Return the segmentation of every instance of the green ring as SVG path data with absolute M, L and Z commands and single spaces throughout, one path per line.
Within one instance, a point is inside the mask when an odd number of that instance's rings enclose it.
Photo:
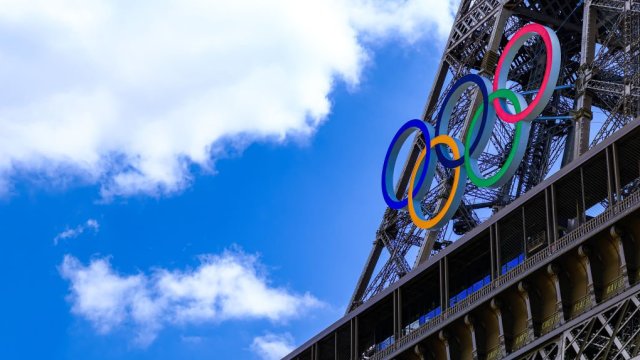
M 480 187 L 490 187 L 497 183 L 503 177 L 516 156 L 517 150 L 517 146 L 512 146 L 509 153 L 503 165 L 497 173 L 487 178 L 482 177 L 482 175 L 477 175 L 468 160 L 464 162 L 468 177 L 472 183 Z M 513 104 L 516 113 L 520 113 L 521 109 L 520 104 L 515 93 L 508 89 L 499 89 L 489 95 L 489 103 L 493 105 L 493 100 L 500 98 L 508 100 Z M 475 124 L 482 113 L 484 104 L 480 104 L 471 122 L 465 138 L 465 144 L 464 148 L 465 154 L 465 159 L 471 159 L 469 152 L 469 145 L 474 135 Z M 518 144 L 522 133 L 522 122 L 516 122 L 514 138 L 512 144 Z M 493 130 L 486 127 L 485 131 Z

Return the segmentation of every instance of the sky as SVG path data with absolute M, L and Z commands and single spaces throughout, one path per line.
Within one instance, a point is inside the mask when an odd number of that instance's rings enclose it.
M 212 1 L 0 0 L 0 125 L 0 270 L 2 285 L 0 333 L 0 359 L 278 359 L 341 317 L 362 268 L 385 208 L 380 189 L 380 171 L 387 146 L 400 124 L 421 115 L 452 20 L 453 4 L 435 0 L 378 1 L 360 0 L 292 1 Z

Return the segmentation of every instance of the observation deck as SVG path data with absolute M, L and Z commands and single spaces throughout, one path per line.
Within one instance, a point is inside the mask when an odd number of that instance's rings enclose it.
M 287 356 L 286 360 L 401 359 L 554 359 L 558 357 L 588 359 L 603 358 L 630 359 L 640 354 L 640 121 L 636 119 L 521 196 L 455 242 L 349 313 Z

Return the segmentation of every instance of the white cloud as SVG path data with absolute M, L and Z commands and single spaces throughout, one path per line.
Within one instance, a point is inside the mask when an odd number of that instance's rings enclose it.
M 255 257 L 240 253 L 226 252 L 221 255 L 208 255 L 201 257 L 201 264 L 196 269 L 180 270 L 156 269 L 149 274 L 140 273 L 131 275 L 120 274 L 114 270 L 107 258 L 96 258 L 86 266 L 73 256 L 67 255 L 60 267 L 61 276 L 70 282 L 70 293 L 68 298 L 72 305 L 72 312 L 90 321 L 99 333 L 105 334 L 119 327 L 132 328 L 136 335 L 136 342 L 143 346 L 150 344 L 162 328 L 168 325 L 204 323 L 214 323 L 234 319 L 267 319 L 278 322 L 297 317 L 310 309 L 319 307 L 323 304 L 309 293 L 297 294 L 280 287 L 271 286 Z
M 100 184 L 104 198 L 136 194 L 163 195 L 181 190 L 191 182 L 190 168 L 195 164 L 206 171 L 212 170 L 213 162 L 231 147 L 241 148 L 253 141 L 282 141 L 290 137 L 309 136 L 328 115 L 331 106 L 328 96 L 336 81 L 357 84 L 371 44 L 394 38 L 411 42 L 426 36 L 441 41 L 450 30 L 452 5 L 443 0 L 330 0 L 314 1 L 280 0 L 208 1 L 198 0 L 120 1 L 96 0 L 0 0 L 0 80 L 3 85 L 0 91 L 0 191 L 8 192 L 18 177 L 43 178 L 66 184 L 76 180 Z
M 99 223 L 94 219 L 88 219 L 85 223 L 78 225 L 73 228 L 68 228 L 63 231 L 55 236 L 53 241 L 56 246 L 59 242 L 61 240 L 78 237 L 86 231 L 91 230 L 95 232 L 99 232 Z
M 281 359 L 292 351 L 294 350 L 293 339 L 291 335 L 287 333 L 288 334 L 268 334 L 264 336 L 255 337 L 252 343 L 251 348 L 262 360 L 277 360 Z

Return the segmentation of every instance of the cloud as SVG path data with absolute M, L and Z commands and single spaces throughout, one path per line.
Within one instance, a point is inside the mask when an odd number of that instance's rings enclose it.
M 197 345 L 202 343 L 203 339 L 202 337 L 198 336 L 186 336 L 182 335 L 181 338 L 182 342 L 193 345 Z
M 271 286 L 256 257 L 236 252 L 226 252 L 221 255 L 202 255 L 200 265 L 194 269 L 181 270 L 155 269 L 148 274 L 140 273 L 129 275 L 120 274 L 113 269 L 108 258 L 95 258 L 87 266 L 71 255 L 66 255 L 59 269 L 62 277 L 70 282 L 70 292 L 68 298 L 72 306 L 73 313 L 89 321 L 100 334 L 106 334 L 117 328 L 128 328 L 135 332 L 137 343 L 142 346 L 150 345 L 163 327 L 170 325 L 183 325 L 220 322 L 236 319 L 266 319 L 279 322 L 294 318 L 313 308 L 324 306 L 320 301 L 308 293 L 302 294 L 293 293 L 284 288 Z
M 3 85 L 0 91 L 0 191 L 7 193 L 18 179 L 42 180 L 66 185 L 77 182 L 99 184 L 103 198 L 141 194 L 157 196 L 178 192 L 190 184 L 194 168 L 212 173 L 215 160 L 256 141 L 284 141 L 313 134 L 330 112 L 329 94 L 338 81 L 356 86 L 364 65 L 369 61 L 372 45 L 393 39 L 410 43 L 424 37 L 443 41 L 451 26 L 453 5 L 441 0 L 336 0 L 314 1 L 281 0 L 207 1 L 198 0 L 120 1 L 96 0 L 0 0 L 0 79 Z
M 267 335 L 254 338 L 251 346 L 251 350 L 264 360 L 277 360 L 281 359 L 292 351 L 294 350 L 293 339 L 289 333 L 280 335 L 274 334 L 267 334 Z
M 99 223 L 94 219 L 89 219 L 84 223 L 79 225 L 73 228 L 68 228 L 63 231 L 55 236 L 53 241 L 56 246 L 59 242 L 61 240 L 78 237 L 82 234 L 87 230 L 91 230 L 97 233 L 99 230 Z

